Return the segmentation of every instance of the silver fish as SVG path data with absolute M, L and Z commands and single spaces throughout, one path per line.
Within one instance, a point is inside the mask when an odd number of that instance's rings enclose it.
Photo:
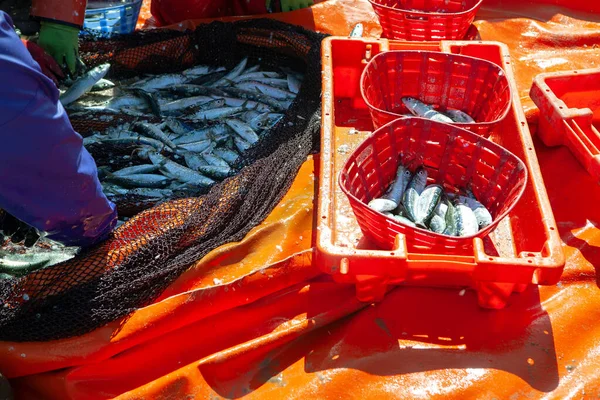
M 269 112 L 273 111 L 271 107 L 266 104 L 250 100 L 245 99 L 241 99 L 229 97 L 224 97 L 225 105 L 232 107 L 243 107 L 248 110 L 255 110 L 259 112 Z
M 220 67 L 216 68 L 211 66 L 203 65 L 199 65 L 187 69 L 181 72 L 185 76 L 195 77 L 197 76 L 206 75 L 213 72 L 218 72 L 223 71 L 226 69 L 222 67 Z
M 97 82 L 105 76 L 110 68 L 110 64 L 102 64 L 92 69 L 76 80 L 60 97 L 60 101 L 63 106 L 65 106 L 75 101 L 90 90 Z
M 258 82 L 254 81 L 244 81 L 246 82 L 236 83 L 235 87 L 243 90 L 254 91 L 271 97 L 275 99 L 282 100 L 294 99 L 295 95 L 294 93 Z
M 447 109 L 445 112 L 446 115 L 451 118 L 454 122 L 461 123 L 475 123 L 475 121 L 471 116 L 464 112 L 460 110 L 452 109 Z
M 253 80 L 257 78 L 277 78 L 281 76 L 279 73 L 275 72 L 262 71 L 260 72 L 245 72 L 236 78 L 232 80 L 232 81 L 236 83 L 242 81 Z
M 376 198 L 372 200 L 368 203 L 368 207 L 372 208 L 374 210 L 382 213 L 385 212 L 390 212 L 394 210 L 398 206 L 397 203 L 392 200 L 380 198 Z
M 165 133 L 156 126 L 154 125 L 141 122 L 138 122 L 133 125 L 133 129 L 138 132 L 150 138 L 156 139 L 163 143 L 170 148 L 174 150 L 177 146 L 173 143 Z
M 241 152 L 243 152 L 250 148 L 252 144 L 241 137 L 237 135 L 234 135 L 233 138 L 234 143 L 236 148 Z
M 429 223 L 429 228 L 434 232 L 442 234 L 446 228 L 446 222 L 445 218 L 448 207 L 444 201 L 440 201 Z
M 202 186 L 209 186 L 215 183 L 213 180 L 187 167 L 181 165 L 157 153 L 151 153 L 149 156 L 153 164 L 160 165 L 160 170 L 167 175 L 182 182 Z
M 107 138 L 100 141 L 103 143 L 108 143 L 118 145 L 132 145 L 134 144 L 151 146 L 155 149 L 161 151 L 168 147 L 162 142 L 155 139 L 149 138 L 142 136 L 138 135 L 134 136 L 131 136 L 115 138 Z
M 213 100 L 213 98 L 208 96 L 196 96 L 192 97 L 184 98 L 172 101 L 162 104 L 159 103 L 163 112 L 178 111 L 193 106 L 206 103 Z
M 169 87 L 182 84 L 188 81 L 189 78 L 184 75 L 180 74 L 165 74 L 153 77 L 147 80 L 138 82 L 130 86 L 136 88 L 140 88 L 147 91 L 152 91 Z
M 221 118 L 233 115 L 244 111 L 244 107 L 225 107 L 221 108 L 207 110 L 203 110 L 196 113 L 189 117 L 193 119 L 208 120 L 212 120 Z
M 456 212 L 458 216 L 457 222 L 457 234 L 462 237 L 467 236 L 475 235 L 479 230 L 478 222 L 475 215 L 471 209 L 467 206 L 459 202 L 456 206 Z
M 484 205 L 472 197 L 450 195 L 449 197 L 456 199 L 460 203 L 465 205 L 470 208 L 473 212 L 478 222 L 479 230 L 489 225 L 493 222 L 493 217 Z
M 230 83 L 242 73 L 248 61 L 248 58 L 244 58 L 234 69 L 225 76 L 210 86 L 213 87 L 217 87 L 230 84 Z
M 211 147 L 212 141 L 210 140 L 201 140 L 196 142 L 186 143 L 178 145 L 178 147 L 187 151 L 197 152 L 201 152 L 206 150 Z
M 231 165 L 231 164 L 235 163 L 239 156 L 235 151 L 224 148 L 215 148 L 213 151 L 214 154 L 217 155 L 227 162 L 227 163 Z
M 168 198 L 173 196 L 173 191 L 169 189 L 164 189 L 142 188 L 131 189 L 128 193 L 130 195 L 134 195 L 142 197 L 159 199 L 162 198 Z
M 427 228 L 431 219 L 433 216 L 435 211 L 439 204 L 444 192 L 442 187 L 438 185 L 428 185 L 419 196 L 416 203 L 415 212 L 415 217 L 414 221 L 416 225 L 422 228 Z
M 259 139 L 258 135 L 254 131 L 249 125 L 238 119 L 231 118 L 225 121 L 226 124 L 234 130 L 236 134 L 237 134 L 241 137 L 248 142 L 252 144 L 256 143 Z
M 187 166 L 191 169 L 198 171 L 198 167 L 199 168 L 203 166 L 207 166 L 208 164 L 201 156 L 195 153 L 191 152 L 187 152 L 184 154 L 184 158 Z
M 114 83 L 106 79 L 101 79 L 95 84 L 94 84 L 90 90 L 92 92 L 98 91 L 102 91 L 115 87 Z
M 162 175 L 150 174 L 135 174 L 133 175 L 120 176 L 118 175 L 108 175 L 107 180 L 118 184 L 127 187 L 136 188 L 140 187 L 153 188 L 161 188 L 167 186 L 170 182 L 172 180 Z
M 216 155 L 211 152 L 204 152 L 200 155 L 208 162 L 209 165 L 216 166 L 225 167 L 229 168 L 229 164 L 223 159 L 217 155 Z
M 352 30 L 349 35 L 349 37 L 362 37 L 363 35 L 364 28 L 362 24 L 363 23 L 357 23 Z
M 299 92 L 301 85 L 301 81 L 298 79 L 292 74 L 288 74 L 287 76 L 287 80 L 288 88 L 290 92 L 295 94 L 299 93 Z
M 144 164 L 142 165 L 138 165 L 125 168 L 114 172 L 113 174 L 120 176 L 138 174 L 145 174 L 149 173 L 154 172 L 159 168 L 152 164 Z
M 411 179 L 412 175 L 409 170 L 400 164 L 397 169 L 394 181 L 391 184 L 388 189 L 382 197 L 382 198 L 386 199 L 391 200 L 396 203 L 396 209 L 400 205 L 404 192 Z
M 402 100 L 403 103 L 410 112 L 414 115 L 429 119 L 435 121 L 449 123 L 454 122 L 449 117 L 437 111 L 432 107 L 416 99 L 409 97 L 403 97 Z
M 268 105 L 269 106 L 276 110 L 283 110 L 284 108 L 280 102 L 262 93 L 246 90 L 241 89 L 234 87 L 224 88 L 225 97 L 228 95 L 235 98 L 239 98 L 247 100 L 251 100 Z
M 417 221 L 416 205 L 419 197 L 425 188 L 427 181 L 427 171 L 424 167 L 419 167 L 415 172 L 410 181 L 403 195 L 402 202 L 407 215 L 409 219 L 413 221 Z

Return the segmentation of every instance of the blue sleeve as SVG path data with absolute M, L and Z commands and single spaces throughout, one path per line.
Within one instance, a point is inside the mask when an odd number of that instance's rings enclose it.
M 97 168 L 93 159 L 83 146 L 82 137 L 73 130 L 67 115 L 58 99 L 59 93 L 53 82 L 46 77 L 13 30 L 12 21 L 6 13 L 0 11 L 0 207 L 24 222 L 40 230 L 48 232 L 48 237 L 67 245 L 82 246 L 90 245 L 103 238 L 111 232 L 116 223 L 116 208 L 104 195 L 97 176 Z

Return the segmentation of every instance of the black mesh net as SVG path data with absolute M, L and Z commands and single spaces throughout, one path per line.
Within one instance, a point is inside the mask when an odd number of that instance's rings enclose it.
M 140 32 L 111 39 L 86 38 L 80 46 L 84 62 L 90 67 L 106 62 L 111 62 L 111 77 L 124 78 L 145 73 L 155 74 L 180 71 L 193 65 L 202 64 L 232 67 L 246 56 L 255 63 L 271 67 L 287 66 L 304 72 L 304 80 L 298 95 L 282 119 L 252 148 L 242 155 L 234 167 L 239 172 L 234 176 L 214 185 L 206 195 L 176 199 L 152 206 L 128 197 L 118 204 L 120 214 L 136 215 L 114 232 L 108 240 L 68 261 L 30 273 L 20 278 L 0 280 L 0 340 L 21 341 L 45 341 L 80 335 L 123 317 L 138 308 L 149 304 L 176 278 L 214 248 L 226 243 L 240 240 L 266 217 L 286 193 L 307 156 L 317 150 L 320 125 L 320 92 L 321 84 L 320 45 L 324 35 L 270 20 L 253 20 L 233 23 L 214 23 L 200 26 L 192 33 L 161 30 Z M 75 129 L 85 136 L 126 120 L 127 116 L 109 119 L 98 116 L 84 118 L 72 117 L 71 121 Z M 102 157 L 102 152 L 90 150 L 95 157 Z

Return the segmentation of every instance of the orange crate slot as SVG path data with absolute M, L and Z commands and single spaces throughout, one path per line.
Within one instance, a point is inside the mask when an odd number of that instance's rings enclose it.
M 591 176 L 600 182 L 600 68 L 582 70 L 540 74 L 534 80 L 530 93 L 531 97 L 538 107 L 540 111 L 537 134 L 547 146 L 566 145 Z
M 487 308 L 501 308 L 505 306 L 511 293 L 522 291 L 530 284 L 554 285 L 559 281 L 566 261 L 531 139 L 516 87 L 508 51 L 504 44 L 493 42 L 446 41 L 436 42 L 405 42 L 382 39 L 330 37 L 324 40 L 322 47 L 323 84 L 322 105 L 322 128 L 319 182 L 317 240 L 317 262 L 320 268 L 339 282 L 356 284 L 358 298 L 363 301 L 376 301 L 381 299 L 390 285 L 408 285 L 471 288 L 477 291 L 480 306 Z M 349 201 L 338 183 L 340 172 L 351 155 L 374 130 L 369 110 L 360 93 L 360 76 L 367 63 L 379 53 L 394 50 L 424 50 L 463 55 L 485 59 L 502 67 L 509 81 L 512 94 L 512 105 L 510 111 L 491 133 L 489 139 L 506 149 L 524 162 L 528 176 L 522 196 L 509 213 L 487 237 L 474 237 L 468 245 L 437 251 L 420 249 L 401 233 L 395 236 L 393 250 L 381 250 L 363 235 Z

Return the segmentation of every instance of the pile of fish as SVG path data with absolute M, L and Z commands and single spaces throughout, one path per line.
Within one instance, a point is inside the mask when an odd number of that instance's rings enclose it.
M 469 115 L 461 110 L 453 109 L 448 109 L 443 112 L 437 110 L 432 106 L 424 103 L 411 97 L 403 97 L 401 100 L 405 106 L 412 114 L 412 115 L 440 122 L 451 123 L 475 123 L 475 120 Z
M 400 164 L 395 178 L 382 197 L 371 200 L 368 204 L 369 207 L 405 225 L 429 230 L 436 233 L 450 236 L 461 237 L 474 235 L 482 229 L 491 224 L 493 220 L 488 210 L 478 201 L 470 190 L 465 190 L 465 195 L 445 192 L 441 185 L 433 184 L 427 185 L 427 170 L 421 166 L 412 174 L 409 169 Z
M 103 64 L 91 70 L 72 84 L 61 96 L 60 100 L 71 116 L 89 116 L 92 111 L 102 112 L 105 119 L 125 114 L 141 118 L 131 123 L 122 123 L 103 132 L 97 132 L 83 140 L 86 147 L 107 145 L 128 148 L 134 146 L 136 151 L 109 160 L 103 165 L 97 161 L 99 176 L 107 196 L 134 195 L 154 200 L 169 198 L 177 191 L 189 193 L 208 188 L 217 181 L 225 179 L 234 172 L 232 167 L 241 154 L 252 146 L 282 118 L 299 91 L 303 76 L 291 70 L 271 71 L 261 70 L 258 65 L 248 66 L 248 59 L 243 59 L 236 67 L 229 71 L 224 68 L 199 65 L 179 73 L 158 75 L 114 83 L 104 79 L 111 65 Z M 160 122 L 150 123 L 144 120 L 160 117 Z

